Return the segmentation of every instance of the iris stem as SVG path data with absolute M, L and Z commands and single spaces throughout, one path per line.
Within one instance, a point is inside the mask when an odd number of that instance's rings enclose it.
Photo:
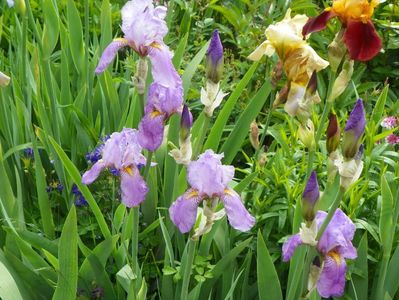
M 275 89 L 272 89 L 270 96 L 269 107 L 267 116 L 264 128 L 259 142 L 259 146 L 254 155 L 254 160 L 252 168 L 252 172 L 254 172 L 256 167 L 256 163 L 255 163 L 258 158 L 260 152 L 263 147 L 263 144 L 266 137 L 268 128 L 271 120 L 271 118 L 273 111 L 273 106 L 275 95 L 276 94 Z
M 192 158 L 194 159 L 198 158 L 197 157 L 201 152 L 204 140 L 210 124 L 211 118 L 205 114 L 204 115 L 204 120 L 202 126 L 202 128 L 196 141 L 194 150 Z
M 335 81 L 336 77 L 336 73 L 332 71 L 330 71 L 329 77 L 329 81 L 328 90 L 326 96 L 326 101 L 323 110 L 322 114 L 315 137 L 315 146 L 314 148 L 309 150 L 308 158 L 308 162 L 306 176 L 307 179 L 310 175 L 313 169 L 313 163 L 316 151 L 318 150 L 319 143 L 321 136 L 324 131 L 325 126 L 323 125 L 326 123 L 328 115 L 333 105 L 333 102 L 328 100 L 331 94 L 333 85 Z
M 194 255 L 197 241 L 195 240 L 189 239 L 188 249 L 186 263 L 185 262 L 183 273 L 183 278 L 181 294 L 180 300 L 187 300 L 188 298 L 188 291 L 193 262 L 194 260 Z

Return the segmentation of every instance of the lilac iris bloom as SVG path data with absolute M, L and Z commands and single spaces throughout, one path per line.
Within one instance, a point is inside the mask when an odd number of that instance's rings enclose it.
M 113 133 L 110 138 L 106 141 L 102 150 L 102 158 L 95 163 L 91 168 L 91 169 L 85 172 L 82 178 L 82 182 L 87 185 L 95 181 L 100 174 L 105 168 L 114 169 L 119 172 L 121 180 L 121 188 L 122 202 L 128 207 L 138 206 L 144 200 L 148 190 L 147 184 L 139 173 L 138 165 L 146 165 L 146 158 L 141 154 L 142 149 L 138 140 L 138 132 L 134 129 L 126 128 L 119 132 Z
M 247 231 L 254 225 L 255 221 L 254 217 L 250 215 L 244 206 L 238 193 L 228 187 L 228 183 L 233 179 L 234 173 L 234 167 L 222 165 L 221 160 L 224 154 L 215 154 L 212 150 L 208 150 L 200 155 L 198 161 L 193 161 L 188 165 L 187 172 L 187 178 L 191 187 L 173 203 L 169 210 L 170 216 L 174 224 L 179 228 L 180 232 L 185 233 L 191 230 L 196 220 L 198 206 L 203 200 L 217 197 L 224 203 L 224 207 L 229 221 L 232 227 L 241 231 Z
M 149 52 L 153 49 L 163 45 L 163 37 L 167 34 L 168 30 L 166 23 L 164 19 L 166 15 L 166 8 L 163 6 L 154 7 L 151 0 L 131 0 L 124 5 L 121 12 L 122 16 L 122 30 L 124 34 L 124 38 L 118 38 L 114 40 L 107 46 L 102 55 L 96 69 L 97 74 L 102 73 L 113 60 L 119 50 L 124 47 L 129 46 L 142 57 L 147 56 Z
M 352 111 L 349 116 L 345 129 L 343 137 L 343 141 L 342 148 L 343 156 L 348 159 L 354 158 L 359 149 L 361 142 L 362 136 L 364 132 L 366 123 L 365 116 L 365 112 L 362 100 L 358 99 Z
M 174 67 L 172 61 L 172 55 L 168 48 L 164 45 L 160 47 L 152 49 L 149 53 L 152 63 L 152 74 L 154 81 L 149 87 L 148 100 L 145 110 L 145 114 L 139 125 L 139 130 L 140 140 L 142 147 L 150 151 L 155 151 L 161 144 L 163 140 L 164 123 L 172 114 L 181 110 L 183 99 L 183 94 L 182 81 Z
M 352 221 L 348 218 L 343 211 L 338 208 L 316 246 L 317 249 L 323 260 L 322 269 L 317 282 L 317 289 L 320 295 L 326 298 L 331 297 L 338 297 L 343 295 L 345 286 L 345 276 L 347 267 L 345 259 L 355 259 L 357 256 L 356 248 L 352 245 L 352 241 L 355 231 L 355 226 Z M 291 257 L 298 246 L 304 244 L 299 233 L 290 237 L 283 245 L 283 260 L 288 261 Z M 318 230 L 328 214 L 323 211 L 318 211 L 315 219 Z

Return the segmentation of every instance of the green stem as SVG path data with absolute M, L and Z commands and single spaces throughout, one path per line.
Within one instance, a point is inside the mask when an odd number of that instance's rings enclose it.
M 202 125 L 202 129 L 196 141 L 194 149 L 192 158 L 194 159 L 198 158 L 197 157 L 201 152 L 204 140 L 209 127 L 210 122 L 211 118 L 205 114 L 204 115 L 204 120 Z
M 336 77 L 336 73 L 332 71 L 330 71 L 329 77 L 329 81 L 328 90 L 326 96 L 326 102 L 324 106 L 322 114 L 315 137 L 315 146 L 314 148 L 309 150 L 308 159 L 308 163 L 306 175 L 306 178 L 308 178 L 313 169 L 313 163 L 316 151 L 318 150 L 319 143 L 321 136 L 324 131 L 325 126 L 324 126 L 327 120 L 328 115 L 333 105 L 333 102 L 329 101 L 328 100 L 331 94 L 333 85 L 335 81 Z
M 186 261 L 183 272 L 183 278 L 181 294 L 180 300 L 187 300 L 188 298 L 188 291 L 193 262 L 194 260 L 194 256 L 196 245 L 196 241 L 195 241 L 191 239 L 189 241 L 187 258 Z
M 259 154 L 262 149 L 265 138 L 267 134 L 268 128 L 270 123 L 273 110 L 273 106 L 275 95 L 275 89 L 273 89 L 270 94 L 269 108 L 264 128 L 259 142 L 259 146 L 254 155 L 254 160 L 252 168 L 252 172 L 254 172 L 256 167 L 256 163 L 255 163 L 258 158 Z

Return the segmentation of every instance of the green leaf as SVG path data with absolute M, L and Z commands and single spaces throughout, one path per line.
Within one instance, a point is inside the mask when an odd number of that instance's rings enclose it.
M 233 160 L 235 156 L 238 152 L 248 134 L 250 123 L 254 120 L 261 110 L 269 95 L 271 91 L 271 85 L 267 80 L 254 97 L 250 101 L 247 107 L 242 113 L 238 119 L 235 125 L 233 130 L 228 137 L 226 141 L 223 145 L 220 152 L 224 152 L 225 155 L 224 160 L 224 164 L 230 164 Z
M 4 257 L 2 252 L 0 252 L 0 298 L 3 300 L 15 300 L 24 299 L 21 294 L 20 289 L 17 284 L 9 269 L 5 263 L 5 257 Z
M 385 253 L 390 252 L 392 244 L 392 238 L 393 231 L 392 233 L 393 213 L 393 197 L 385 175 L 381 176 L 381 194 L 382 198 L 381 203 L 381 209 L 379 223 L 379 231 L 381 242 L 383 248 Z
M 77 9 L 73 0 L 68 0 L 67 7 L 67 22 L 69 34 L 68 33 L 68 38 L 73 61 L 77 71 L 80 73 L 84 66 L 85 66 L 84 61 L 85 53 L 84 55 L 83 34 L 82 23 Z
M 70 299 L 75 299 L 76 297 L 78 276 L 78 250 L 77 241 L 78 239 L 76 213 L 75 206 L 72 207 L 67 217 L 61 234 L 59 246 L 59 260 L 60 268 L 58 278 L 57 287 L 53 299 L 57 300 Z
M 253 77 L 253 75 L 257 68 L 259 63 L 255 62 L 246 73 L 237 85 L 237 86 L 229 97 L 225 103 L 223 103 L 221 111 L 217 115 L 217 119 L 212 127 L 205 144 L 204 149 L 212 149 L 216 151 L 223 133 L 223 131 L 234 108 L 238 100 L 245 88 Z
M 389 85 L 386 85 L 383 90 L 378 99 L 373 110 L 371 118 L 374 122 L 376 124 L 378 124 L 380 121 L 384 112 L 385 105 L 389 89 Z
M 263 300 L 270 299 L 283 299 L 281 290 L 280 283 L 276 270 L 271 257 L 262 236 L 261 231 L 258 231 L 257 254 L 257 278 L 259 299 Z
M 47 57 L 51 54 L 57 44 L 58 40 L 59 32 L 59 20 L 58 9 L 54 1 L 50 0 L 43 0 L 42 8 L 43 12 L 43 16 L 44 24 L 42 42 L 44 56 Z
M 367 232 L 365 232 L 357 248 L 357 257 L 354 263 L 354 267 L 357 271 L 356 273 L 352 273 L 351 278 L 352 276 L 353 286 L 349 284 L 349 294 L 351 295 L 351 299 L 368 299 L 368 262 L 367 258 L 368 252 L 368 247 Z

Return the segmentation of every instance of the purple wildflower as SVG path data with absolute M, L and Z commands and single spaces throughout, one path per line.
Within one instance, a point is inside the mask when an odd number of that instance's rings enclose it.
M 254 225 L 255 221 L 254 217 L 249 214 L 242 202 L 239 195 L 233 190 L 228 187 L 228 183 L 233 179 L 234 173 L 234 167 L 222 165 L 221 160 L 224 154 L 215 154 L 212 150 L 208 150 L 200 155 L 198 160 L 190 163 L 187 170 L 187 179 L 191 187 L 181 196 L 175 201 L 169 209 L 170 216 L 174 224 L 179 228 L 180 232 L 185 233 L 191 230 L 196 220 L 198 205 L 205 199 L 209 199 L 217 197 L 223 202 L 228 219 L 232 227 L 241 231 L 247 231 Z
M 366 120 L 365 119 L 365 113 L 363 103 L 361 99 L 358 100 L 349 116 L 345 129 L 343 139 L 342 150 L 344 158 L 353 158 L 356 154 L 358 152 L 361 141 L 361 139 L 365 129 Z
M 74 185 L 73 183 L 71 192 L 75 195 L 75 205 L 79 207 L 88 205 L 88 204 L 86 200 L 83 195 L 75 183 Z
M 208 50 L 206 56 L 206 66 L 207 78 L 215 83 L 219 82 L 222 76 L 224 60 L 223 62 L 223 46 L 220 39 L 218 30 L 214 30 Z
M 102 170 L 113 168 L 120 173 L 121 181 L 121 188 L 122 202 L 128 207 L 138 206 L 144 200 L 148 190 L 147 184 L 141 176 L 137 167 L 138 164 L 146 164 L 146 158 L 141 154 L 142 148 L 138 140 L 138 132 L 134 129 L 126 128 L 119 132 L 114 132 L 111 136 L 105 143 L 102 152 L 102 158 L 93 165 L 90 170 L 86 171 L 82 178 L 82 182 L 87 185 L 90 184 L 97 179 Z
M 384 118 L 382 122 L 381 121 L 381 126 L 384 128 L 388 129 L 392 129 L 398 126 L 398 121 L 397 117 L 393 116 L 389 116 L 389 117 Z
M 97 66 L 96 71 L 97 74 L 102 73 L 113 60 L 119 50 L 124 47 L 129 46 L 142 57 L 146 56 L 153 49 L 163 45 L 163 37 L 167 34 L 168 30 L 166 23 L 164 19 L 166 15 L 166 8 L 163 6 L 154 7 L 152 0 L 131 0 L 124 5 L 121 12 L 122 16 L 122 30 L 124 34 L 124 38 L 118 38 L 111 42 L 104 51 Z
M 320 295 L 325 298 L 343 296 L 345 285 L 346 263 L 345 259 L 355 259 L 357 256 L 357 252 L 351 242 L 354 236 L 355 230 L 355 226 L 352 221 L 348 218 L 342 210 L 337 209 L 322 236 L 317 243 L 316 247 L 323 260 L 322 269 L 317 282 L 317 289 Z M 299 245 L 304 244 L 299 233 L 290 237 L 283 245 L 283 260 L 288 261 L 292 256 L 295 250 Z M 319 229 L 327 216 L 327 212 L 318 211 L 315 219 L 317 228 Z
M 26 148 L 24 151 L 25 155 L 29 158 L 32 158 L 33 160 L 34 156 L 34 152 L 32 148 Z
M 398 136 L 394 134 L 391 134 L 386 137 L 386 142 L 393 145 L 398 144 L 399 144 L 399 136 Z

